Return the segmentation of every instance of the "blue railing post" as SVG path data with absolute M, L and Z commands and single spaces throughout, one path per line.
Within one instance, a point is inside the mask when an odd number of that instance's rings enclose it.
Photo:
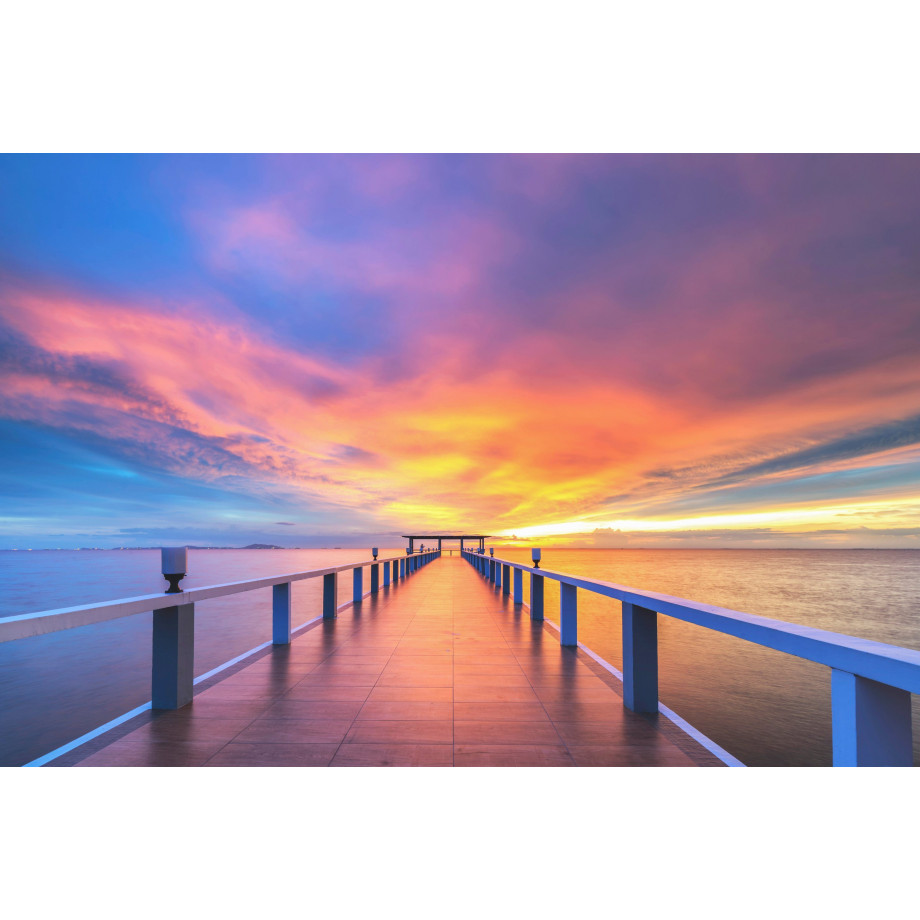
M 567 647 L 577 646 L 577 590 L 575 586 L 562 582 L 560 586 L 560 645 Z
M 496 564 L 493 558 L 488 560 L 489 572 L 489 576 L 490 582 L 494 584 L 496 579 Z
M 323 575 L 323 619 L 331 619 L 337 617 L 337 582 L 338 576 L 335 572 Z
M 386 587 L 390 585 L 390 577 L 391 567 L 390 563 L 383 563 L 383 586 Z
M 530 582 L 530 592 L 531 620 L 544 620 L 544 576 L 531 573 Z
M 292 599 L 291 582 L 273 585 L 273 645 L 289 645 L 291 640 L 291 619 Z
M 153 610 L 152 660 L 152 709 L 178 709 L 190 702 L 193 694 L 194 637 L 194 604 L 185 604 Z
M 391 581 L 395 584 L 399 579 L 399 560 L 392 560 L 392 572 Z
M 518 604 L 523 604 L 523 574 L 521 569 L 515 568 L 513 578 L 514 582 L 513 595 L 513 603 Z
M 510 591 L 510 566 L 506 564 L 502 564 L 502 593 L 505 595 L 509 595 Z
M 406 575 L 406 561 L 403 557 L 399 561 L 399 578 L 404 579 Z
M 373 595 L 379 591 L 379 563 L 375 563 L 370 566 L 371 573 L 370 586 L 370 590 Z
M 643 713 L 658 713 L 658 671 L 657 612 L 626 602 L 622 602 L 622 636 L 624 704 L 631 711 Z
M 912 766 L 911 694 L 907 691 L 844 671 L 832 668 L 832 729 L 834 766 Z
M 363 597 L 363 568 L 359 566 L 353 570 L 353 602 L 357 603 L 361 601 Z
M 495 583 L 497 587 L 502 587 L 502 570 L 503 568 L 500 562 L 496 561 L 494 564 L 495 568 Z

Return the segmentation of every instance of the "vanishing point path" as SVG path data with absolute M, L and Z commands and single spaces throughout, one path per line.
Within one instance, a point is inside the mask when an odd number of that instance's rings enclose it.
M 148 711 L 54 762 L 54 766 L 720 766 L 720 761 L 664 717 L 638 715 L 624 709 L 620 682 L 580 650 L 561 647 L 551 625 L 532 621 L 526 607 L 515 605 L 458 556 L 440 558 L 414 575 L 340 611 L 336 620 L 321 620 L 294 635 L 289 646 L 270 647 L 197 686 L 192 704 L 175 711 Z

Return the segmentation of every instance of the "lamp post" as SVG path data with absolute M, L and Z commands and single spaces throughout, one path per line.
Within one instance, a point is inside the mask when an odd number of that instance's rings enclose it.
M 532 560 L 535 568 L 539 568 L 541 557 L 541 548 L 532 548 Z
M 378 550 L 377 546 L 372 548 L 372 553 L 374 561 L 378 560 L 377 559 L 378 554 Z
M 169 585 L 165 593 L 182 593 L 178 583 L 187 575 L 187 547 L 163 547 L 161 551 L 161 570 Z

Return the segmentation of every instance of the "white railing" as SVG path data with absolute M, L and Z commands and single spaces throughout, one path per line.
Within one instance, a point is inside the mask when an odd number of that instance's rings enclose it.
M 323 577 L 323 619 L 334 618 L 337 614 L 338 574 L 353 570 L 353 602 L 360 602 L 363 597 L 363 568 L 370 567 L 370 595 L 376 594 L 380 587 L 380 569 L 382 565 L 384 587 L 405 578 L 441 554 L 436 550 L 401 556 L 191 589 L 174 593 L 154 594 L 0 618 L 0 642 L 13 641 L 153 611 L 152 648 L 152 709 L 177 709 L 191 701 L 193 692 L 194 608 L 197 602 L 269 587 L 273 589 L 272 618 L 272 640 L 275 645 L 289 644 L 291 640 L 291 586 L 294 581 Z
M 560 643 L 564 646 L 577 646 L 577 589 L 585 590 L 622 602 L 623 676 L 625 706 L 636 712 L 654 713 L 659 711 L 657 617 L 659 613 L 830 667 L 831 671 L 833 754 L 834 766 L 912 766 L 911 693 L 920 693 L 920 651 L 771 619 L 652 592 L 640 591 L 621 585 L 553 571 L 464 550 L 464 558 L 517 604 L 523 604 L 523 573 L 530 573 L 531 618 L 544 620 L 544 579 L 560 582 Z

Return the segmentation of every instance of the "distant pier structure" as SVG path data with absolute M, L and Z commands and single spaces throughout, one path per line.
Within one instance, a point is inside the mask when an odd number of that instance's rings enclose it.
M 401 536 L 409 541 L 409 552 L 414 554 L 415 548 L 415 541 L 432 540 L 437 540 L 437 547 L 438 551 L 442 551 L 442 541 L 447 540 L 459 540 L 461 552 L 466 549 L 466 541 L 477 541 L 479 551 L 484 553 L 484 548 L 485 540 L 490 538 L 490 535 L 475 534 L 461 534 L 454 533 L 450 534 L 425 534 L 403 535 Z

